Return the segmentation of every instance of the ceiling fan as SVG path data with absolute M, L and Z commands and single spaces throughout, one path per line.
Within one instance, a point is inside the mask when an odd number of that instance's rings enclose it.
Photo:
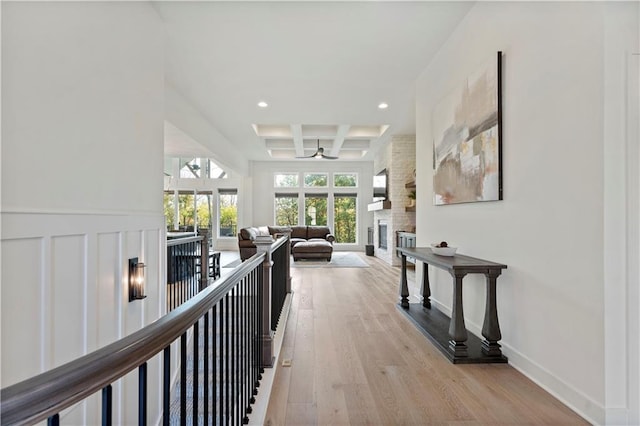
M 324 153 L 324 148 L 320 147 L 319 140 L 318 138 L 317 143 L 317 150 L 313 155 L 307 156 L 295 157 L 298 158 L 310 158 L 325 159 L 334 160 L 339 158 L 337 157 L 326 155 Z

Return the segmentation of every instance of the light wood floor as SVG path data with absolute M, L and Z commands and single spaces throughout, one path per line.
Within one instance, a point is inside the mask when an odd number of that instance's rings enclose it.
M 278 367 L 266 416 L 266 425 L 296 425 L 363 424 L 396 425 L 403 424 L 480 425 L 589 424 L 580 417 L 509 365 L 453 365 L 396 309 L 399 268 L 391 268 L 376 258 L 361 256 L 372 266 L 368 268 L 292 268 L 292 288 L 294 292 L 280 359 L 292 359 L 292 367 Z

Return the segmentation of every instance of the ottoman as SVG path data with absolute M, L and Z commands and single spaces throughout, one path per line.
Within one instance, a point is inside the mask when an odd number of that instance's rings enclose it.
M 312 240 L 298 242 L 291 249 L 294 261 L 301 259 L 325 259 L 330 262 L 333 248 L 331 243 L 322 239 L 310 239 Z

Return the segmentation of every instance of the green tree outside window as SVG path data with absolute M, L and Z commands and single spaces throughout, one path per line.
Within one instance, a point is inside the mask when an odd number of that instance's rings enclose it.
M 276 197 L 275 202 L 276 224 L 278 226 L 293 226 L 298 224 L 298 196 L 297 195 L 290 197 Z
M 312 197 L 305 197 L 305 225 L 322 226 L 327 226 L 327 197 Z
M 335 225 L 334 234 L 338 243 L 356 243 L 356 235 L 357 225 L 356 227 L 357 199 L 355 196 L 336 196 L 334 199 L 334 223 Z

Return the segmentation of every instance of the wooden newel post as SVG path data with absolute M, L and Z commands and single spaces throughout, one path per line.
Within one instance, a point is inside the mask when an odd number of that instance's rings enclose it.
M 199 242 L 201 243 L 200 276 L 199 290 L 201 291 L 208 286 L 209 266 L 209 246 L 208 229 L 201 229 L 197 232 L 204 238 Z
M 262 345 L 261 362 L 261 367 L 274 367 L 273 333 L 271 329 L 271 295 L 272 267 L 273 263 L 271 253 L 271 247 L 274 240 L 270 241 L 253 241 L 257 249 L 257 253 L 265 253 L 265 258 L 263 265 L 262 283 L 259 284 L 262 286 L 262 326 L 260 332 L 260 337 Z
M 287 241 L 285 244 L 285 261 L 286 279 L 285 290 L 287 294 L 291 293 L 291 276 L 290 272 L 291 250 L 291 231 L 285 231 L 281 233 L 287 236 Z

